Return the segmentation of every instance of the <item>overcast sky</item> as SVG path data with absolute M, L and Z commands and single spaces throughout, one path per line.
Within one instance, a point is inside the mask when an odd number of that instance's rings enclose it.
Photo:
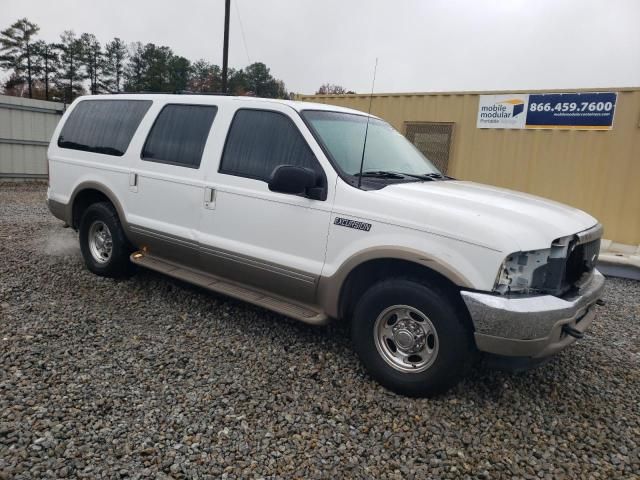
M 379 92 L 481 90 L 640 86 L 640 0 L 283 0 L 232 0 L 230 66 L 241 67 L 251 62 L 262 61 L 270 67 L 273 75 L 284 80 L 289 90 L 312 94 L 324 82 L 337 83 L 361 93 L 369 91 L 375 58 L 380 58 L 375 90 Z M 64 29 L 94 33 L 103 43 L 117 35 L 127 42 L 140 41 L 170 46 L 175 52 L 192 60 L 202 58 L 221 65 L 224 0 L 108 0 L 103 2 L 70 0 L 0 0 L 0 29 L 25 16 L 40 25 L 42 38 L 53 42 Z

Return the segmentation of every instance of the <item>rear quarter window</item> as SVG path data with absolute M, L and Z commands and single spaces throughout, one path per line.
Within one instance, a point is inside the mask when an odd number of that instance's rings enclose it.
M 63 127 L 57 143 L 60 148 L 84 151 L 114 156 L 122 156 L 126 151 L 142 119 L 153 102 L 149 100 L 84 100 L 79 103 L 70 114 Z

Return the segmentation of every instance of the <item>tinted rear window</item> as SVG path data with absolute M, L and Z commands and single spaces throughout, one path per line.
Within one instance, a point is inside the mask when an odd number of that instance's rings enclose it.
M 142 156 L 143 160 L 151 161 L 195 168 L 199 167 L 206 142 L 214 119 L 217 112 L 217 106 L 168 104 L 164 107 L 158 116 L 148 136 L 143 149 Z
M 116 156 L 122 156 L 125 152 L 142 119 L 153 102 L 146 100 L 86 100 L 81 102 L 74 108 L 62 129 L 58 142 L 59 147 Z

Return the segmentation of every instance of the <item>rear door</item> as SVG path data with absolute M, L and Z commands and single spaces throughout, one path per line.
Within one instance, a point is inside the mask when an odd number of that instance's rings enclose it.
M 145 130 L 149 132 L 144 139 L 139 139 L 138 158 L 133 159 L 129 182 L 129 200 L 127 204 L 130 229 L 139 247 L 147 247 L 150 253 L 186 265 L 197 266 L 199 259 L 198 231 L 202 207 L 204 174 L 201 168 L 202 157 L 206 152 L 208 139 L 217 114 L 217 106 L 179 103 L 168 103 L 157 107 L 157 116 L 152 116 L 152 125 Z
M 219 166 L 206 171 L 206 183 L 200 228 L 202 263 L 209 270 L 222 276 L 303 302 L 313 303 L 318 280 L 324 263 L 329 223 L 336 176 L 319 147 L 295 110 L 285 104 L 271 103 L 265 108 L 256 108 L 256 102 L 243 102 L 245 106 L 233 109 L 225 123 L 230 123 Z M 297 165 L 315 169 L 326 190 L 326 200 L 315 200 L 302 196 L 269 191 L 267 183 L 272 172 L 278 165 Z

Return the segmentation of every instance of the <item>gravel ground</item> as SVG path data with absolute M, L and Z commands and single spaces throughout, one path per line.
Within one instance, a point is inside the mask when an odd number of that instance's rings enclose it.
M 389 393 L 368 378 L 351 349 L 345 325 L 310 327 L 249 305 L 209 293 L 145 270 L 125 282 L 95 277 L 83 267 L 75 234 L 47 213 L 44 186 L 2 184 L 0 192 L 0 478 L 333 478 L 640 478 L 640 283 L 615 279 L 607 281 L 606 302 L 589 336 L 537 370 L 515 375 L 479 367 L 459 386 L 440 399 L 408 399 Z

